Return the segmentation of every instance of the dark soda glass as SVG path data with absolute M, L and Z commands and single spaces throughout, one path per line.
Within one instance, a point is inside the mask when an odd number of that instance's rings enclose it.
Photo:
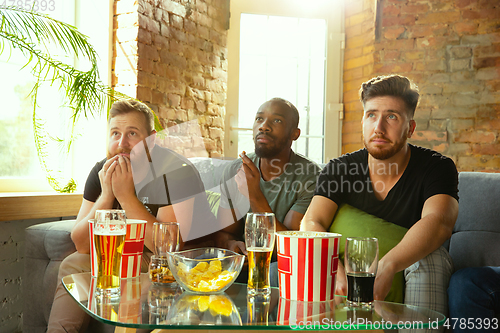
M 374 301 L 373 292 L 374 283 L 375 279 L 375 274 L 371 273 L 347 273 L 348 290 L 347 295 L 347 300 L 352 302 L 359 303 L 370 303 Z

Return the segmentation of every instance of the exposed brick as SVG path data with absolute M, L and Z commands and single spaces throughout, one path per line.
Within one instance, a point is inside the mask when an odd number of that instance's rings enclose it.
M 196 102 L 195 100 L 195 104 L 196 110 L 197 110 L 201 113 L 205 113 L 207 110 L 207 108 L 205 102 L 202 100 L 197 100 Z
M 447 94 L 450 93 L 470 93 L 474 92 L 475 93 L 479 91 L 481 89 L 480 86 L 475 83 L 469 82 L 455 82 L 455 80 L 451 79 L 451 82 L 442 84 L 442 89 L 443 93 Z
M 472 55 L 472 49 L 471 47 L 457 46 L 453 46 L 455 47 L 451 47 L 449 51 L 452 58 L 458 59 L 465 58 L 470 58 Z
M 500 78 L 500 68 L 480 68 L 476 73 L 476 77 L 475 75 L 476 80 L 499 80 Z
M 153 75 L 143 71 L 138 71 L 136 79 L 137 80 L 137 84 L 148 87 L 154 89 L 156 89 L 157 85 L 157 77 Z M 133 75 L 134 75 L 134 72 L 129 72 Z
M 478 30 L 478 34 L 496 33 L 499 31 L 500 27 L 500 18 L 500 13 L 498 10 L 497 12 L 497 19 L 492 21 L 482 21 L 484 20 L 479 21 Z
M 383 7 L 383 15 L 384 17 L 393 16 L 398 16 L 401 12 L 401 10 L 399 6 L 392 5 L 388 5 Z
M 479 119 L 476 124 L 475 127 L 476 130 L 497 131 L 500 131 L 500 119 L 496 118 L 488 118 L 486 119 Z
M 454 29 L 459 35 L 468 34 L 475 34 L 477 33 L 479 24 L 475 22 L 458 22 L 454 25 Z
M 413 64 L 411 63 L 404 63 L 384 64 L 379 63 L 375 65 L 374 66 L 374 71 L 377 73 L 407 73 L 412 71 Z
M 407 51 L 402 54 L 402 55 L 406 61 L 411 61 L 421 59 L 423 59 L 425 55 L 425 52 L 423 51 Z
M 474 117 L 477 111 L 477 108 L 473 107 L 449 106 L 446 104 L 440 106 L 432 111 L 431 117 L 434 119 L 440 119 L 457 118 L 455 119 L 464 118 L 469 118 Z
M 418 20 L 415 22 L 418 24 L 425 24 L 448 23 L 452 23 L 456 22 L 460 20 L 460 12 L 456 12 L 455 11 L 451 12 L 429 12 L 425 15 L 419 15 Z
M 152 102 L 152 89 L 147 87 L 139 86 L 137 86 L 137 98 L 142 101 L 145 102 Z
M 197 31 L 197 25 L 193 22 L 187 19 L 184 19 L 184 28 L 187 33 L 195 35 Z
M 404 14 L 417 14 L 428 13 L 429 11 L 429 5 L 426 3 L 420 3 L 422 4 L 408 5 L 403 5 L 401 8 L 401 13 Z
M 449 126 L 450 130 L 456 132 L 460 131 L 469 130 L 473 128 L 474 126 L 474 120 L 472 119 L 452 119 Z
M 163 92 L 156 90 L 152 90 L 152 98 L 151 103 L 158 105 L 165 104 L 165 95 Z
M 466 35 L 464 35 L 461 39 L 461 43 L 464 44 L 474 44 L 485 45 L 490 46 L 488 45 L 500 43 L 500 33 L 488 33 L 488 34 Z
M 496 57 L 500 56 L 500 44 L 492 44 L 494 45 L 482 46 L 476 46 L 473 50 L 474 57 L 482 58 L 483 57 Z
M 186 10 L 184 6 L 173 1 L 169 1 L 168 0 L 164 1 L 160 1 L 159 3 L 160 7 L 161 8 L 169 12 L 177 15 L 183 17 L 185 17 L 186 13 Z
M 414 140 L 425 141 L 447 141 L 447 132 L 445 131 L 440 132 L 438 131 L 415 131 L 412 137 Z
M 467 171 L 481 171 L 486 169 L 493 170 L 500 170 L 500 157 L 492 156 L 486 155 L 488 156 L 458 156 L 458 165 L 462 165 L 467 166 Z
M 434 84 L 436 83 L 432 84 L 419 85 L 419 92 L 422 94 L 440 94 L 444 91 L 443 90 L 442 84 Z
M 153 14 L 154 10 L 153 6 L 150 2 L 146 1 L 138 1 L 138 9 L 137 11 L 142 14 L 149 17 L 153 17 Z
M 472 154 L 489 155 L 500 155 L 500 145 L 498 144 L 473 144 L 472 147 Z
M 481 143 L 494 143 L 496 140 L 496 134 L 492 132 L 482 131 L 478 131 L 466 130 L 468 131 L 463 131 L 459 133 L 459 134 L 455 136 L 455 142 L 460 142 Z
M 211 127 L 210 129 L 209 127 L 210 138 L 215 139 L 219 138 L 223 138 L 224 137 L 224 133 L 222 129 L 220 128 L 215 128 Z
M 139 28 L 138 31 L 137 40 L 141 43 L 148 45 L 150 45 L 152 42 L 152 37 L 150 32 L 142 28 Z
M 498 57 L 476 58 L 474 58 L 474 68 L 478 69 L 488 67 L 500 67 L 500 56 Z
M 391 39 L 400 39 L 406 31 L 405 27 L 401 26 L 395 26 L 393 27 L 385 28 L 384 37 L 390 40 Z
M 144 57 L 138 57 L 137 65 L 137 69 L 148 73 L 153 73 L 154 63 Z
M 397 26 L 412 26 L 415 24 L 416 20 L 414 15 L 406 15 L 404 16 L 391 17 L 383 18 L 382 21 L 382 26 L 384 27 Z
M 449 63 L 449 68 L 451 72 L 466 70 L 469 70 L 471 67 L 471 59 L 458 59 L 456 60 L 450 60 Z
M 458 8 L 465 8 L 477 3 L 477 0 L 455 0 L 455 6 Z
M 207 13 L 208 10 L 207 5 L 205 2 L 201 1 L 197 1 L 196 3 L 196 7 L 195 7 L 198 12 L 203 13 Z

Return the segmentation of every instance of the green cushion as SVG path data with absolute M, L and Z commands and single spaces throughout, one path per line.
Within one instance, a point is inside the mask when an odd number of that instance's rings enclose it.
M 207 200 L 209 204 L 211 212 L 217 217 L 217 214 L 220 202 L 220 198 L 221 194 L 216 192 L 210 191 L 206 190 L 208 191 L 205 191 L 207 196 Z
M 379 244 L 379 259 L 381 259 L 385 254 L 399 243 L 404 236 L 408 229 L 386 221 L 382 219 L 364 212 L 347 204 L 343 204 L 339 208 L 329 229 L 330 232 L 342 234 L 342 238 L 340 242 L 339 251 L 339 256 L 342 262 L 344 258 L 345 242 L 347 237 L 377 237 Z M 385 300 L 393 302 L 402 303 L 404 300 L 404 278 L 403 271 L 396 273 L 393 281 L 391 289 Z

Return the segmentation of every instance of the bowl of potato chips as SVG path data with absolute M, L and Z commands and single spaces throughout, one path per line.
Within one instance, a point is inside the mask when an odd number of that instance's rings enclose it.
M 245 256 L 226 249 L 214 248 L 202 248 L 196 249 L 166 253 L 170 269 L 175 279 L 183 289 L 191 292 L 211 294 L 224 292 L 234 281 L 240 273 L 244 262 Z

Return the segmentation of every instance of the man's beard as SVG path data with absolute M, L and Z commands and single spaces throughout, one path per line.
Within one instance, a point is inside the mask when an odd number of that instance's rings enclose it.
M 369 154 L 374 158 L 378 160 L 384 160 L 388 159 L 392 157 L 400 151 L 406 144 L 406 140 L 402 139 L 404 140 L 399 141 L 394 145 L 387 149 L 381 149 L 377 148 L 369 147 L 366 140 L 363 140 L 365 146 Z M 387 137 L 383 139 L 387 140 Z
M 269 144 L 265 145 L 258 145 L 257 142 L 257 136 L 261 135 L 264 133 L 260 133 L 254 138 L 255 148 L 255 153 L 258 157 L 263 158 L 272 158 L 279 154 L 283 149 L 283 148 L 287 146 L 287 141 L 289 141 L 285 138 L 281 139 L 277 141 L 275 137 L 268 134 L 264 134 L 268 137 L 272 139 L 272 144 L 270 147 Z

